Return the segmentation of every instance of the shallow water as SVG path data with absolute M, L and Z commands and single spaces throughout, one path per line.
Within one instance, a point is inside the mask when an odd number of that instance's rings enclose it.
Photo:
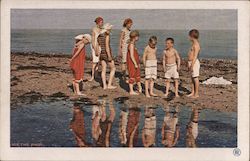
M 140 147 L 146 146 L 161 147 L 165 147 L 162 143 L 162 128 L 164 120 L 164 116 L 170 116 L 170 121 L 168 122 L 163 136 L 170 131 L 172 127 L 176 127 L 175 133 L 175 139 L 179 128 L 179 139 L 174 147 L 187 147 L 186 141 L 191 142 L 190 146 L 203 147 L 237 147 L 237 113 L 222 112 L 206 109 L 198 111 L 198 107 L 158 107 L 131 107 L 129 100 L 117 99 L 116 101 L 105 98 L 101 98 L 96 104 L 85 102 L 74 102 L 67 100 L 60 100 L 37 102 L 32 104 L 20 105 L 15 109 L 11 109 L 11 147 L 28 147 L 32 146 L 47 147 L 68 147 L 87 146 L 94 147 L 98 146 L 119 147 L 127 146 Z M 195 127 L 190 125 L 190 121 L 194 122 L 198 121 L 198 135 L 195 140 Z M 177 127 L 173 122 L 171 118 L 178 119 Z M 142 136 L 145 136 L 145 142 L 142 141 Z M 166 141 L 174 142 L 167 137 Z M 150 142 L 155 142 L 151 146 Z M 190 117 L 193 113 L 194 117 Z M 155 137 L 155 141 L 151 140 Z

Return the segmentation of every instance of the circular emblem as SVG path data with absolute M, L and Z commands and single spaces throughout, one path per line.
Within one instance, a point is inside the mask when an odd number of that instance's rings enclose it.
M 235 148 L 233 151 L 234 156 L 240 156 L 241 152 L 242 151 L 238 148 Z

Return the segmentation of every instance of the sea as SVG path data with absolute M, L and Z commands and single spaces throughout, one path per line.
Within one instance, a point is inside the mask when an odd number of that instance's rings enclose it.
M 11 52 L 29 52 L 63 54 L 71 54 L 74 43 L 74 37 L 79 34 L 86 33 L 91 33 L 91 29 L 11 29 Z M 201 30 L 199 39 L 201 47 L 200 57 L 203 58 L 236 59 L 237 59 L 237 30 Z M 157 54 L 158 58 L 162 56 L 162 52 L 165 47 L 165 40 L 168 36 L 174 38 L 175 42 L 175 47 L 179 53 L 181 57 L 186 57 L 190 46 L 190 42 L 188 39 L 188 30 L 139 30 L 140 36 L 137 46 L 140 55 L 142 55 L 144 49 L 148 42 L 149 37 L 153 35 L 157 36 L 158 40 L 157 48 L 158 48 Z M 112 54 L 116 57 L 118 53 L 118 49 L 120 30 L 113 30 L 111 34 L 111 44 Z M 87 54 L 91 55 L 90 51 L 90 47 L 88 45 L 87 49 Z

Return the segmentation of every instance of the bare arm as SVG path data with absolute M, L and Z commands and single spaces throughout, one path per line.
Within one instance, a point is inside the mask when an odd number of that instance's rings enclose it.
M 134 54 L 134 46 L 135 48 L 134 44 L 131 44 L 129 49 L 130 51 L 130 56 L 132 60 L 132 61 L 134 64 L 137 69 L 138 67 L 138 65 L 135 59 Z
M 119 51 L 118 49 L 119 53 L 119 56 L 122 56 L 122 42 L 124 38 L 125 33 L 122 31 L 120 35 L 119 46 Z
M 163 54 L 163 69 L 165 73 L 166 69 L 166 59 L 165 61 L 166 57 L 165 59 L 166 56 L 165 55 L 166 53 L 164 49 Z
M 181 60 L 178 52 L 176 50 L 175 54 L 177 62 L 177 68 L 179 71 L 180 68 Z
M 111 58 L 111 54 L 110 43 L 110 37 L 108 34 L 106 37 L 106 41 L 105 39 L 106 43 L 106 50 L 109 60 Z
M 143 54 L 143 64 L 145 68 L 146 64 L 146 59 L 147 55 L 148 51 L 147 53 L 147 47 L 146 47 Z
M 193 48 L 194 51 L 193 52 L 194 56 L 193 54 L 193 58 L 191 66 L 191 70 L 192 70 L 196 60 L 198 56 L 199 50 L 200 52 L 200 47 L 198 45 L 194 45 Z
M 84 43 L 81 43 L 78 47 L 78 49 L 71 59 L 72 61 L 76 56 L 77 58 L 77 56 L 80 52 L 84 46 Z

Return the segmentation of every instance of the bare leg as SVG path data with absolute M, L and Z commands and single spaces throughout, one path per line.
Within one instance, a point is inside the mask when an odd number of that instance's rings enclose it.
M 166 91 L 164 96 L 168 97 L 166 96 L 168 96 L 168 92 L 170 87 L 170 80 L 168 78 L 166 81 Z
M 111 68 L 109 80 L 107 89 L 108 88 L 109 89 L 113 89 L 118 88 L 116 86 L 112 86 L 112 81 L 114 77 L 116 68 L 115 69 L 114 61 L 113 61 L 109 63 L 110 68 Z
M 179 97 L 178 90 L 178 85 L 179 87 L 178 81 L 179 80 L 175 79 L 175 97 Z
M 137 82 L 138 90 L 139 93 L 143 93 L 142 92 L 141 82 Z
M 149 92 L 149 80 L 146 80 L 145 83 L 145 93 L 146 97 L 150 97 Z
M 77 93 L 76 90 L 76 84 L 75 86 L 76 82 L 74 81 L 72 82 L 73 86 L 73 90 L 75 94 Z
M 122 67 L 121 65 L 122 71 L 122 75 L 123 79 L 126 79 L 126 63 L 122 63 Z
M 95 72 L 97 69 L 97 63 L 93 63 L 92 65 L 92 69 L 91 78 L 87 81 L 93 81 L 94 80 Z
M 103 89 L 107 89 L 106 78 L 106 69 L 107 65 L 105 61 L 101 61 L 102 66 L 102 70 L 101 74 L 103 85 Z
M 192 87 L 192 89 L 190 94 L 186 96 L 189 97 L 190 97 L 194 95 L 194 80 L 191 76 L 192 85 L 191 89 Z
M 133 84 L 129 83 L 129 90 L 130 88 L 129 94 L 132 95 L 138 95 L 138 93 L 134 92 L 133 88 Z
M 85 94 L 82 94 L 79 89 L 79 82 L 75 82 L 74 85 L 75 83 L 75 89 L 76 89 L 75 93 L 78 95 L 85 96 Z
M 194 77 L 194 96 L 193 94 L 192 98 L 198 98 L 199 96 L 199 92 L 198 94 L 199 88 L 199 80 L 197 76 L 195 79 Z
M 152 79 L 150 79 L 150 95 L 153 96 L 158 96 L 153 92 L 154 84 L 154 80 Z

